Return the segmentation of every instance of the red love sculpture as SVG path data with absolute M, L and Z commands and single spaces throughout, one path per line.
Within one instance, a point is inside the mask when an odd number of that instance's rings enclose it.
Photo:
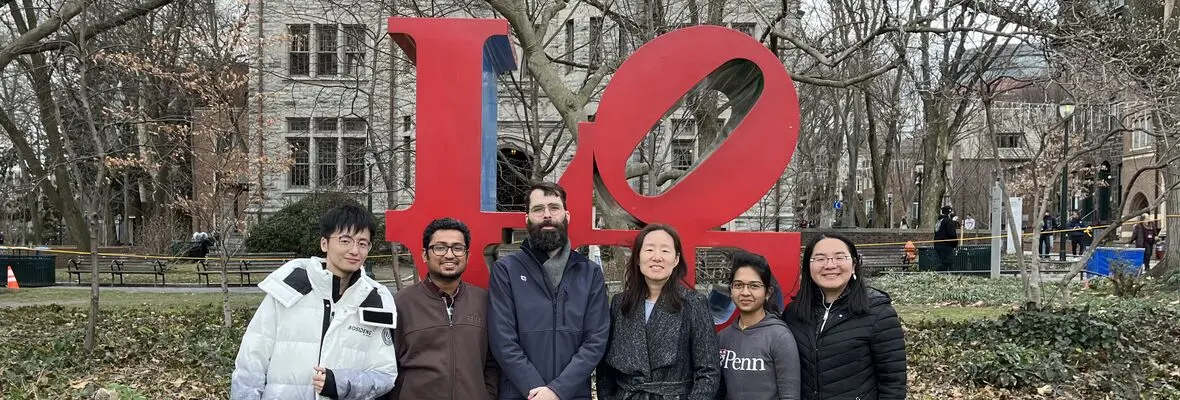
M 602 96 L 595 121 L 580 124 L 577 152 L 559 183 L 568 191 L 569 229 L 572 246 L 597 245 L 629 246 L 636 231 L 594 229 L 592 217 L 592 199 L 595 188 L 641 223 L 666 223 L 678 229 L 686 250 L 702 247 L 737 247 L 765 255 L 786 294 L 792 294 L 798 286 L 800 235 L 795 232 L 729 232 L 714 230 L 741 215 L 759 201 L 786 169 L 795 147 L 799 126 L 798 100 L 790 76 L 773 53 L 745 34 L 723 27 L 699 26 L 672 31 L 643 45 L 616 71 Z M 389 34 L 417 65 L 417 141 L 415 170 L 417 179 L 414 203 L 407 209 L 386 211 L 387 240 L 404 243 L 415 257 L 417 271 L 425 275 L 426 267 L 420 262 L 422 229 L 434 218 L 451 217 L 467 222 L 472 232 L 471 248 L 482 249 L 501 243 L 503 229 L 525 227 L 525 213 L 481 212 L 479 201 L 481 77 L 482 47 L 491 36 L 508 35 L 506 20 L 389 18 Z M 740 120 L 723 144 L 673 187 L 657 197 L 637 195 L 626 181 L 625 166 L 635 147 L 665 113 L 702 80 L 728 96 L 733 106 L 730 125 Z M 489 276 L 485 258 L 471 256 L 464 280 L 486 288 Z M 695 251 L 685 251 L 689 283 L 695 283 Z M 708 78 L 729 75 L 732 79 Z

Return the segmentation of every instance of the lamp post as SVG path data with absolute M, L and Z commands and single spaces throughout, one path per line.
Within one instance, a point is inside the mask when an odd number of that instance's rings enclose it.
M 916 214 L 913 225 L 915 227 L 920 227 L 922 215 L 922 190 L 924 166 L 923 161 L 919 161 L 914 165 L 915 184 L 917 188 L 917 201 Z
M 1064 134 L 1063 151 L 1063 161 L 1068 156 L 1070 125 L 1070 118 L 1075 110 L 1076 105 L 1072 99 L 1067 98 L 1062 100 L 1058 107 L 1058 115 L 1062 119 L 1064 124 L 1063 129 Z M 1068 192 L 1068 162 L 1063 162 L 1061 173 L 1061 180 L 1059 214 L 1060 220 L 1067 221 L 1067 207 L 1066 203 Z M 1059 261 L 1065 261 L 1066 257 L 1066 249 L 1067 233 L 1063 231 L 1060 234 Z
M 888 217 L 888 228 L 894 228 L 893 221 L 893 217 L 892 202 L 893 194 L 888 192 L 887 197 L 887 209 L 889 214 Z

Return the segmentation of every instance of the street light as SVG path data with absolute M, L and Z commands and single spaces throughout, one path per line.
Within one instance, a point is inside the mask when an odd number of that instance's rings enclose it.
M 1059 103 L 1058 108 L 1058 115 L 1063 121 L 1064 142 L 1063 143 L 1063 161 L 1068 156 L 1070 125 L 1070 119 L 1075 110 L 1076 105 L 1072 99 L 1066 98 Z M 1066 221 L 1066 215 L 1067 211 L 1066 198 L 1068 191 L 1068 162 L 1063 162 L 1061 174 L 1061 180 L 1059 214 L 1059 221 Z M 1063 230 L 1060 234 L 1059 261 L 1065 261 L 1066 257 L 1066 251 L 1067 233 Z
M 915 183 L 917 190 L 917 207 L 913 225 L 915 227 L 920 227 L 922 212 L 922 189 L 924 165 L 922 161 L 917 161 L 914 167 Z

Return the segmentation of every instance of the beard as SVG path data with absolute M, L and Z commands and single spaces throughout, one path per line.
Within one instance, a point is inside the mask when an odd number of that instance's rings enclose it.
M 432 271 L 428 272 L 432 280 L 449 283 L 460 279 L 464 271 L 463 269 L 461 269 L 451 272 L 438 271 L 438 272 Z
M 564 222 L 543 222 L 534 224 L 532 221 L 527 221 L 527 229 L 531 245 L 542 251 L 548 252 L 560 249 L 564 247 L 568 240 L 567 224 Z M 542 230 L 547 226 L 554 227 L 554 230 Z

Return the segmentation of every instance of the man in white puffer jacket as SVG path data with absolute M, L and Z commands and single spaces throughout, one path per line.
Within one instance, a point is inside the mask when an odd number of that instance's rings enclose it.
M 370 238 L 374 227 L 372 213 L 355 204 L 348 204 L 331 209 L 320 221 L 321 248 L 327 256 L 292 260 L 271 274 L 258 285 L 267 293 L 245 332 L 232 375 L 230 398 L 234 400 L 296 400 L 309 399 L 369 400 L 383 395 L 392 389 L 397 374 L 396 353 L 393 346 L 396 311 L 393 297 L 387 288 L 366 276 L 362 268 L 371 245 Z

